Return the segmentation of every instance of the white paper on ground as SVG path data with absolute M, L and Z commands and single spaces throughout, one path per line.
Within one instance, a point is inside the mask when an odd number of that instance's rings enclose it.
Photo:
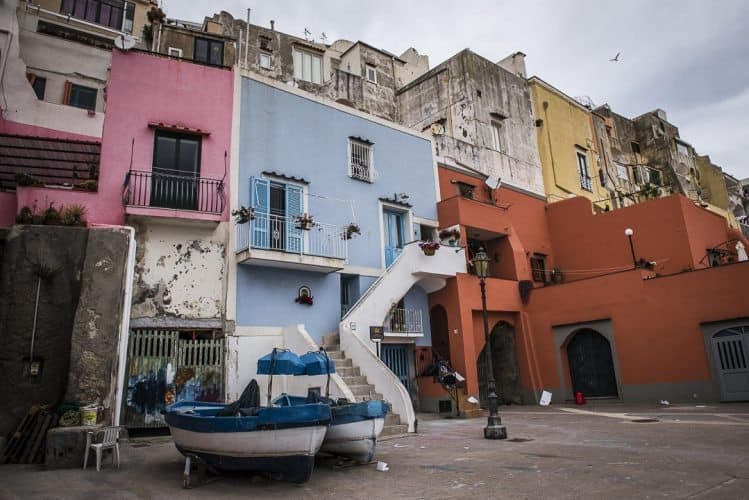
M 552 393 L 544 390 L 542 393 L 539 403 L 539 405 L 543 406 L 547 406 L 551 403 Z

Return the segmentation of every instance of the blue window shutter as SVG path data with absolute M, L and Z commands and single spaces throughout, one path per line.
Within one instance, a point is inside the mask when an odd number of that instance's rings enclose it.
M 252 247 L 261 248 L 269 248 L 269 210 L 270 184 L 268 180 L 251 176 L 250 183 L 251 184 L 250 191 L 251 205 L 255 210 L 255 220 L 252 221 Z
M 303 231 L 297 228 L 294 222 L 294 218 L 302 214 L 303 210 L 302 188 L 294 185 L 287 184 L 285 188 L 286 207 L 285 208 L 287 220 L 291 221 L 288 223 L 286 247 L 287 251 L 297 253 L 302 253 L 303 241 Z

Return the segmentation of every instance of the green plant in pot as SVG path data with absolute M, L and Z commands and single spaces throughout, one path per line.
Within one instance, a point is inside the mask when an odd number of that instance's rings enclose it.
M 441 240 L 447 240 L 450 246 L 455 246 L 456 242 L 459 241 L 461 235 L 460 230 L 456 228 L 450 229 L 444 229 L 439 232 L 439 236 Z
M 86 221 L 84 217 L 86 210 L 85 206 L 76 204 L 65 206 L 61 211 L 62 224 L 69 226 L 86 226 Z

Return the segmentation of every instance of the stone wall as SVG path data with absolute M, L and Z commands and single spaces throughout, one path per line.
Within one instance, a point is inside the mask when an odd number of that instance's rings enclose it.
M 37 403 L 54 405 L 71 398 L 87 403 L 98 401 L 105 402 L 111 397 L 114 368 L 118 354 L 119 324 L 123 290 L 123 277 L 127 252 L 127 239 L 120 230 L 38 226 L 14 226 L 7 233 L 0 268 L 0 338 L 3 348 L 0 358 L 0 402 L 0 436 L 13 430 L 30 406 Z M 38 283 L 40 283 L 33 354 L 30 349 Z M 30 360 L 41 363 L 38 375 L 31 374 Z

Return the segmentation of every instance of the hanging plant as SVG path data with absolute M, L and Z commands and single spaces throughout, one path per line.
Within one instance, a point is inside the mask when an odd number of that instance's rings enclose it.
M 303 213 L 295 218 L 296 225 L 297 229 L 305 230 L 309 230 L 316 225 L 314 221 L 313 216 L 306 213 Z
M 298 295 L 295 300 L 296 303 L 312 306 L 314 302 L 313 296 L 311 294 L 311 289 L 306 286 L 301 286 L 298 291 Z
M 255 219 L 255 211 L 254 207 L 249 207 L 241 206 L 239 209 L 235 210 L 231 213 L 235 218 L 235 222 L 238 224 L 244 224 L 250 221 Z
M 521 300 L 523 304 L 528 304 L 529 300 L 532 289 L 533 290 L 534 286 L 533 282 L 529 280 L 522 280 L 518 282 L 519 293 Z
M 441 246 L 439 242 L 431 241 L 424 242 L 419 242 L 419 246 L 422 250 L 426 256 L 433 256 L 440 247 Z
M 359 225 L 353 222 L 349 223 L 345 230 L 344 239 L 348 240 L 352 239 L 353 235 L 360 235 L 361 231 Z

